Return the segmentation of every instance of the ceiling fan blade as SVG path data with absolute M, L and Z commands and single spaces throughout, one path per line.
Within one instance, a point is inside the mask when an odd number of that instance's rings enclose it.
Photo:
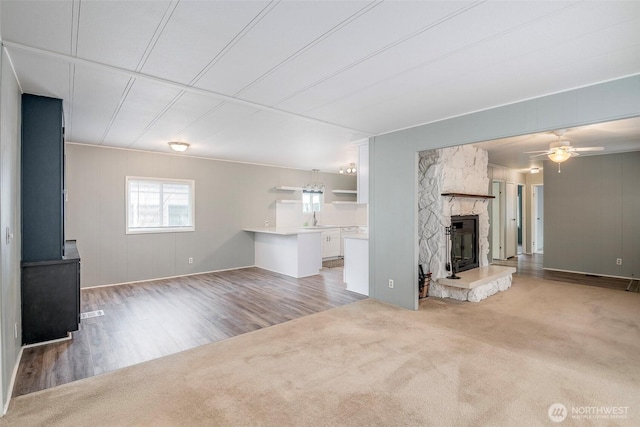
M 546 156 L 550 153 L 546 152 L 542 152 L 544 153 L 534 155 L 529 157 L 531 158 L 529 159 L 533 159 L 539 157 Z
M 604 147 L 581 147 L 583 148 L 578 147 L 574 147 L 574 151 L 603 151 L 604 149 Z
M 525 152 L 525 154 L 529 154 L 542 153 L 547 153 L 550 151 L 548 150 L 540 150 L 538 151 L 533 151 Z

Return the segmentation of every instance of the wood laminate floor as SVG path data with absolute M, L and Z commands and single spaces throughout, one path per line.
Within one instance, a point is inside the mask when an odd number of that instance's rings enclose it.
M 629 283 L 628 279 L 613 278 L 609 277 L 565 272 L 546 270 L 543 269 L 543 254 L 521 254 L 507 260 L 493 260 L 493 264 L 516 267 L 517 271 L 515 277 L 522 276 L 543 278 L 547 280 L 557 281 L 592 286 L 602 287 L 619 290 L 626 290 Z
M 72 340 L 24 349 L 18 370 L 13 395 L 18 396 L 154 359 L 353 302 L 367 297 L 345 290 L 342 268 L 323 268 L 320 275 L 297 279 L 255 268 L 244 269 L 131 284 L 81 290 L 81 312 L 103 310 L 105 315 L 82 320 L 79 331 L 73 333 Z

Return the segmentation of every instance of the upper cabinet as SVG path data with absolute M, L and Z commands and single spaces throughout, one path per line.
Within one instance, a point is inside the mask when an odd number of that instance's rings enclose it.
M 358 203 L 365 204 L 369 202 L 369 145 L 367 143 L 359 146 L 359 159 L 357 173 L 357 199 Z
M 27 94 L 22 95 L 22 158 L 21 169 L 22 181 L 21 185 L 22 197 L 22 261 L 61 260 L 64 253 L 64 145 L 62 100 Z

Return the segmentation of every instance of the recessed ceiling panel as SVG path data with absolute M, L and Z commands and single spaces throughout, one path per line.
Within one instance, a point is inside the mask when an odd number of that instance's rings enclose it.
M 34 55 L 20 50 L 8 49 L 9 53 L 21 86 L 23 92 L 33 94 L 63 99 L 68 102 L 69 100 L 70 66 L 68 63 L 55 59 Z
M 52 51 L 69 55 L 71 51 L 73 4 L 71 0 L 49 1 L 31 1 L 17 0 L 13 1 L 1 0 L 0 5 L 2 40 L 19 43 L 28 46 Z
M 362 140 L 364 136 L 332 127 L 300 120 L 264 111 L 259 111 L 242 121 L 214 136 L 206 147 L 208 156 L 223 159 L 236 159 L 241 157 L 244 161 L 263 164 L 276 164 L 294 168 L 311 169 L 322 165 L 326 172 L 336 172 L 341 164 L 348 163 L 344 153 L 349 151 L 352 157 L 348 158 L 349 161 L 357 161 L 357 153 L 352 142 Z M 257 145 L 254 141 L 261 141 Z
M 181 131 L 181 137 L 184 139 L 200 146 L 205 146 L 218 143 L 220 141 L 218 135 L 229 129 L 234 129 L 238 127 L 248 126 L 252 116 L 256 114 L 259 110 L 247 106 L 231 103 L 214 103 L 205 114 L 200 116 Z M 269 136 L 264 135 L 261 141 L 256 141 L 256 145 L 262 143 Z M 224 142 L 233 145 L 233 141 L 226 141 Z
M 298 91 L 329 78 L 342 71 L 347 70 L 370 56 L 374 56 L 421 29 L 427 29 L 448 15 L 468 7 L 470 3 L 460 2 L 385 2 L 377 5 L 296 58 L 274 72 L 258 84 L 244 91 L 242 96 L 255 102 L 272 105 L 282 101 Z M 394 69 L 401 64 L 395 62 L 383 64 L 383 70 Z
M 214 98 L 191 93 L 185 92 L 136 142 L 132 147 L 138 149 L 163 150 L 168 148 L 168 141 L 178 141 L 190 143 L 194 148 L 200 145 L 201 141 L 198 139 L 194 139 L 190 132 L 190 130 L 197 126 L 197 123 L 202 122 L 205 126 L 210 118 L 208 114 L 217 106 L 221 106 L 221 101 Z
M 131 147 L 156 120 L 161 118 L 161 113 L 170 107 L 172 102 L 181 91 L 174 88 L 140 79 L 136 79 L 126 90 L 121 100 L 121 104 L 114 116 L 113 122 L 108 130 L 103 144 L 121 147 Z
M 368 4 L 356 1 L 341 2 L 295 1 L 279 3 L 247 32 L 224 56 L 220 57 L 214 67 L 198 81 L 197 86 L 229 95 L 233 95 L 285 61 L 290 57 L 318 39 Z
M 186 84 L 190 82 L 214 60 L 244 27 L 252 21 L 270 2 L 267 1 L 184 1 L 179 3 L 161 34 L 143 69 L 145 73 Z
M 487 3 L 476 6 L 458 14 L 452 14 L 435 26 L 425 26 L 426 30 L 404 40 L 396 39 L 397 44 L 388 49 L 380 50 L 349 66 L 335 71 L 327 77 L 311 83 L 281 101 L 278 106 L 288 110 L 309 112 L 313 109 L 361 90 L 376 90 L 375 85 L 388 79 L 401 76 L 403 85 L 413 90 L 431 87 L 434 83 L 424 75 L 420 67 L 431 70 L 444 61 L 452 62 L 451 57 L 472 55 L 476 52 L 484 52 L 488 55 L 494 55 L 488 44 L 506 32 L 513 31 L 527 21 L 533 20 L 541 15 L 555 12 L 559 6 L 552 2 L 546 2 L 535 8 L 530 5 L 526 7 L 517 7 L 508 3 L 501 8 L 495 3 Z M 456 61 L 452 67 L 446 66 L 438 69 L 439 73 L 430 72 L 431 76 L 436 75 L 447 82 L 447 86 L 439 85 L 445 89 L 455 89 L 458 82 L 450 77 L 450 71 L 464 70 L 475 65 L 475 61 Z M 457 104 L 462 110 L 466 108 L 465 99 L 456 99 Z M 511 52 L 499 52 L 502 58 L 508 58 Z M 521 49 L 526 49 L 526 45 L 515 45 Z M 476 54 L 483 61 L 483 54 Z
M 168 1 L 154 0 L 156 1 L 131 1 L 127 2 L 115 1 L 94 1 L 82 2 L 80 7 L 77 49 L 77 55 L 82 58 L 132 70 L 136 70 L 144 62 L 146 51 L 152 49 L 155 42 L 154 34 L 158 31 L 162 31 L 165 15 L 171 12 L 172 2 Z
M 100 143 L 116 111 L 130 79 L 129 77 L 93 67 L 75 65 L 72 96 L 73 106 L 72 117 L 67 126 L 67 140 L 74 142 L 93 144 Z

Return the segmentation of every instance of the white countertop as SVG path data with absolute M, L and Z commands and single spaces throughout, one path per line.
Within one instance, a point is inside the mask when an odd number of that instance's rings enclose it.
M 302 227 L 298 228 L 292 227 L 288 228 L 268 227 L 255 227 L 251 228 L 243 228 L 243 231 L 272 234 L 281 235 L 292 235 L 312 233 L 320 233 L 327 228 L 304 228 Z
M 369 238 L 369 237 L 368 233 L 361 233 L 357 234 L 353 234 L 346 236 L 343 237 L 346 239 L 351 239 L 368 240 Z
M 350 227 L 357 227 L 359 226 L 329 225 L 323 225 L 319 227 L 303 227 L 305 226 L 297 227 L 249 227 L 243 228 L 243 231 L 272 234 L 281 235 L 293 235 L 311 233 L 320 233 L 327 230 L 332 229 L 338 229 Z

